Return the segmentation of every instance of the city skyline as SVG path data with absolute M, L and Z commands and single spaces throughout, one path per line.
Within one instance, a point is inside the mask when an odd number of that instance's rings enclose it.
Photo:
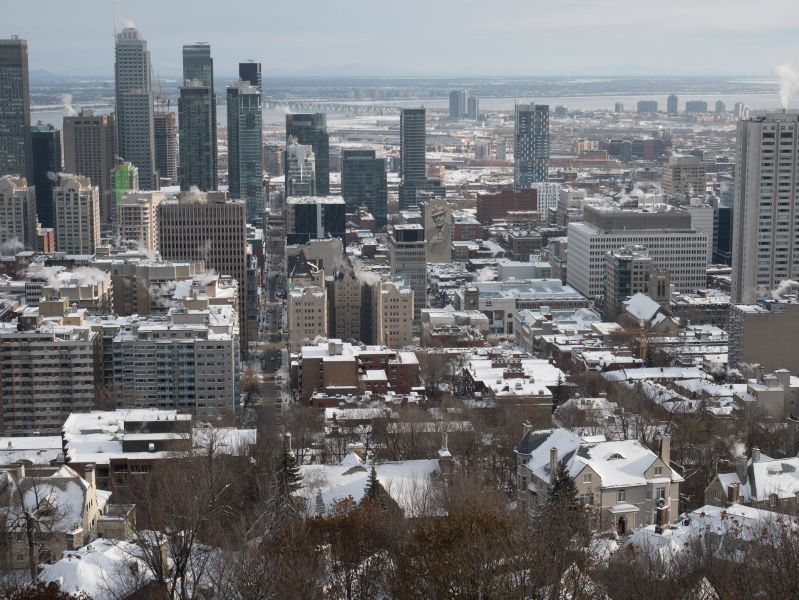
M 774 66 L 799 58 L 799 41 L 791 24 L 792 4 L 786 0 L 769 0 L 763 3 L 710 1 L 698 4 L 682 0 L 666 4 L 617 0 L 612 8 L 583 0 L 537 5 L 510 0 L 492 4 L 491 19 L 484 18 L 484 5 L 472 0 L 459 3 L 447 0 L 429 4 L 411 0 L 404 10 L 423 10 L 426 18 L 410 25 L 392 17 L 391 9 L 361 0 L 352 0 L 347 11 L 318 1 L 305 15 L 302 30 L 291 26 L 297 14 L 293 7 L 245 2 L 239 11 L 222 12 L 207 0 L 192 3 L 190 12 L 185 0 L 161 4 L 154 11 L 150 2 L 116 1 L 116 25 L 112 3 L 88 0 L 80 13 L 61 14 L 58 27 L 68 26 L 76 34 L 63 40 L 38 16 L 61 7 L 51 0 L 31 4 L 20 0 L 10 0 L 1 36 L 17 35 L 29 41 L 31 69 L 70 75 L 105 75 L 113 73 L 113 33 L 133 22 L 150 43 L 155 68 L 164 77 L 181 73 L 181 45 L 203 40 L 213 45 L 220 76 L 235 76 L 238 62 L 247 57 L 264 63 L 264 77 L 280 75 L 391 76 L 487 75 L 508 76 L 587 75 L 745 75 L 774 76 Z M 425 44 L 391 43 L 391 39 L 408 40 L 425 39 Z M 667 44 L 652 41 L 653 24 Z M 319 48 L 335 43 L 336 53 L 318 52 Z M 747 44 L 740 45 L 740 35 L 747 35 Z M 215 13 L 212 27 L 206 18 Z M 690 9 L 691 19 L 685 20 L 685 11 Z M 97 32 L 108 31 L 107 39 Z M 248 19 L 237 18 L 244 11 Z

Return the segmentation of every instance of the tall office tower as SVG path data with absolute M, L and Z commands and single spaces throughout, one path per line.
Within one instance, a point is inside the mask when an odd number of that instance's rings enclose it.
M 33 186 L 28 186 L 24 177 L 4 176 L 0 178 L 0 245 L 6 246 L 6 254 L 16 249 L 36 250 L 38 244 L 37 231 L 36 192 Z
M 215 134 L 212 98 L 212 90 L 197 80 L 187 80 L 181 88 L 178 103 L 179 127 L 179 158 L 180 162 L 179 179 L 181 189 L 185 191 L 194 186 L 204 191 L 215 190 L 217 185 L 216 170 Z
M 624 106 L 622 102 L 621 102 L 616 101 L 614 105 L 614 112 L 618 114 L 619 113 L 623 113 L 624 111 Z
M 63 170 L 62 157 L 62 136 L 60 131 L 51 125 L 41 123 L 31 127 L 32 159 L 32 181 L 36 191 L 36 210 L 44 227 L 52 227 L 52 207 L 53 197 L 52 192 L 57 174 Z
M 98 186 L 100 193 L 101 220 L 104 225 L 110 223 L 113 203 L 113 184 L 112 173 L 116 164 L 117 148 L 117 127 L 115 114 L 97 115 L 90 109 L 82 109 L 78 115 L 64 117 L 63 126 L 64 156 L 64 168 L 67 173 L 73 173 L 90 178 L 92 184 Z M 52 223 L 46 223 L 40 214 L 40 220 L 43 226 L 50 227 Z
M 251 85 L 257 88 L 259 92 L 263 93 L 262 84 L 261 63 L 250 61 L 239 63 L 239 80 L 248 82 Z
M 521 104 L 516 106 L 515 116 L 514 147 L 514 189 L 529 189 L 533 183 L 548 181 L 548 164 L 550 149 L 549 116 L 549 105 Z
M 140 250 L 154 251 L 158 250 L 158 239 L 157 216 L 158 205 L 165 199 L 164 193 L 159 191 L 146 191 L 142 192 L 130 192 L 122 200 L 117 210 L 117 236 L 121 243 L 131 243 Z
M 100 243 L 100 224 L 99 191 L 98 187 L 92 184 L 89 178 L 72 175 L 64 175 L 59 180 L 58 184 L 53 191 L 54 224 L 56 232 L 56 251 L 71 254 L 94 254 L 96 246 Z
M 263 154 L 261 93 L 258 88 L 244 81 L 240 81 L 227 88 L 228 186 L 232 197 L 244 200 L 247 210 L 248 221 L 259 226 L 263 224 L 265 212 L 263 177 Z
M 337 237 L 343 241 L 345 237 L 346 211 L 344 199 L 340 196 L 309 196 L 305 197 L 291 196 L 286 199 L 286 244 L 304 244 L 314 239 L 323 239 L 327 237 Z
M 141 185 L 147 189 L 156 189 L 158 185 L 158 175 L 155 168 L 154 123 L 153 111 L 154 99 L 151 84 L 151 74 L 150 55 L 147 44 L 136 28 L 128 27 L 116 36 L 115 59 L 117 137 L 119 155 L 139 168 Z
M 471 120 L 478 120 L 480 117 L 479 102 L 479 98 L 475 96 L 469 96 L 467 103 L 467 117 Z
M 158 170 L 162 185 L 174 185 L 178 182 L 177 173 L 178 137 L 176 114 L 171 111 L 159 111 L 154 112 L 154 136 L 156 169 Z
M 455 90 L 449 93 L 449 117 L 457 119 L 463 118 L 466 114 L 466 110 L 467 94 L 465 90 Z
M 341 191 L 347 207 L 347 212 L 354 212 L 361 207 L 366 207 L 374 216 L 377 229 L 384 227 L 387 222 L 387 179 L 385 158 L 377 158 L 374 150 L 360 149 L 344 149 L 342 153 Z
M 678 97 L 673 94 L 668 96 L 667 101 L 667 115 L 677 115 L 679 111 L 678 106 L 679 106 L 678 101 Z
M 699 157 L 688 155 L 689 156 L 676 155 L 671 157 L 669 161 L 663 168 L 662 183 L 663 192 L 667 195 L 683 195 L 690 194 L 704 196 L 706 185 L 704 164 Z
M 291 144 L 312 145 L 315 158 L 315 171 L 316 193 L 321 196 L 329 195 L 329 166 L 330 162 L 329 153 L 329 136 L 326 125 L 326 115 L 322 113 L 311 113 L 307 114 L 286 114 L 286 134 L 287 146 Z
M 101 375 L 100 333 L 88 326 L 70 325 L 59 327 L 57 331 L 48 323 L 35 330 L 19 331 L 15 328 L 0 329 L 0 381 L 2 385 L 2 419 L 0 426 L 4 435 L 59 435 L 63 424 L 71 412 L 87 412 L 94 406 L 95 386 Z
M 32 157 L 30 119 L 30 105 L 28 71 L 28 54 L 27 41 L 16 37 L 9 39 L 0 39 L 0 176 L 8 174 L 32 178 Z
M 227 193 L 213 192 L 200 199 L 193 194 L 183 194 L 177 199 L 172 199 L 161 202 L 158 209 L 158 230 L 160 254 L 164 260 L 203 260 L 209 269 L 214 269 L 219 275 L 229 275 L 238 281 L 239 287 L 239 318 L 242 353 L 246 355 L 249 334 L 256 335 L 257 331 L 249 332 L 247 325 L 247 255 L 246 210 L 243 201 L 227 199 Z
M 765 297 L 783 281 L 799 279 L 799 208 L 795 201 L 799 193 L 799 112 L 766 114 L 739 121 L 737 130 L 735 182 L 735 199 L 733 211 L 733 236 L 731 302 L 748 304 Z
M 716 115 L 722 115 L 726 114 L 726 105 L 722 100 L 718 100 L 715 104 L 715 111 L 714 111 Z
M 399 204 L 401 209 L 409 208 L 416 205 L 416 189 L 424 189 L 426 181 L 426 112 L 424 108 L 415 108 L 409 109 L 403 108 L 400 114 L 400 175 L 401 179 Z
M 195 113 L 189 116 L 190 121 L 189 126 L 193 140 L 192 147 L 196 155 L 200 155 L 203 165 L 212 165 L 213 179 L 204 178 L 204 182 L 213 181 L 213 186 L 206 186 L 196 182 L 190 182 L 188 186 L 195 185 L 204 190 L 216 190 L 217 176 L 217 140 L 216 97 L 214 83 L 213 61 L 209 44 L 204 41 L 183 46 L 183 86 L 207 88 L 204 94 L 196 90 L 186 94 L 191 97 L 192 105 L 205 101 L 204 109 L 195 106 Z M 188 130 L 184 127 L 179 98 L 180 157 L 181 171 L 185 163 L 182 156 L 184 132 Z M 184 181 L 181 174 L 181 189 L 189 189 L 183 186 Z M 210 148 L 206 148 L 206 140 L 210 140 Z M 184 92 L 181 88 L 181 99 Z M 203 166 L 203 170 L 211 167 Z M 202 131 L 192 131 L 199 128 Z M 195 146 L 199 143 L 200 149 Z
M 285 154 L 285 197 L 298 196 L 313 196 L 317 195 L 315 159 L 314 149 L 310 145 L 292 144 L 287 147 Z
M 391 273 L 402 280 L 413 290 L 414 298 L 414 325 L 418 330 L 421 310 L 427 307 L 427 268 L 424 229 L 421 224 L 401 224 L 389 227 L 389 238 L 388 243 Z
M 284 172 L 285 154 L 285 148 L 282 148 L 279 144 L 269 143 L 264 145 L 264 166 L 266 173 L 272 177 L 278 177 L 283 176 Z

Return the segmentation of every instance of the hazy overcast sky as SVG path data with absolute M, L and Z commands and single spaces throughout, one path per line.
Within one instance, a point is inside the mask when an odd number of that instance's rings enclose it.
M 773 67 L 788 60 L 799 62 L 798 0 L 239 0 L 116 0 L 117 26 L 133 22 L 149 42 L 155 69 L 165 78 L 181 72 L 181 45 L 187 42 L 210 41 L 217 74 L 233 74 L 237 61 L 250 58 L 262 62 L 265 75 L 591 75 L 773 74 Z M 113 74 L 113 0 L 0 0 L 0 38 L 16 34 L 29 40 L 30 67 L 66 74 Z

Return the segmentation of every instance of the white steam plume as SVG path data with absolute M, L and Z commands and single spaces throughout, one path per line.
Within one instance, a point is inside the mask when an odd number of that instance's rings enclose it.
M 790 61 L 775 67 L 775 71 L 779 78 L 780 82 L 780 88 L 779 92 L 782 108 L 787 110 L 791 98 L 799 88 L 799 73 Z
M 487 266 L 477 271 L 477 275 L 475 281 L 480 282 L 487 282 L 496 280 L 496 273 L 492 268 Z
M 61 95 L 61 100 L 63 107 L 65 116 L 76 116 L 77 112 L 71 103 L 73 99 L 72 94 L 66 93 Z
M 16 238 L 12 238 L 0 244 L 0 255 L 4 256 L 8 256 L 15 255 L 20 251 L 24 250 L 24 244 Z
M 792 280 L 782 280 L 775 289 L 771 290 L 770 294 L 772 298 L 776 301 L 781 301 L 782 295 L 789 293 L 798 288 L 799 288 L 799 282 Z

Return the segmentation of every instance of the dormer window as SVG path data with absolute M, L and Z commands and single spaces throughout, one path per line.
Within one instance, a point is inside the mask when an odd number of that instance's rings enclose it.
M 608 460 L 623 460 L 624 458 L 624 456 L 618 453 L 614 453 L 609 456 Z

